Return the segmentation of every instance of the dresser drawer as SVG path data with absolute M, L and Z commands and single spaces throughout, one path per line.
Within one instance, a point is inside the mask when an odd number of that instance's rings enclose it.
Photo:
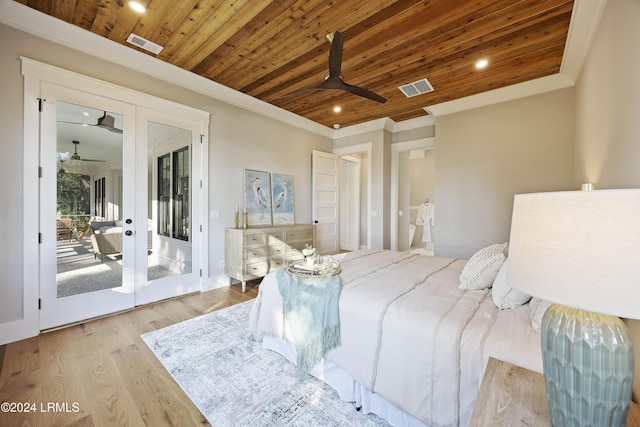
M 244 275 L 253 277 L 254 278 L 263 277 L 270 272 L 275 270 L 281 267 L 285 266 L 284 259 L 283 257 L 279 257 L 262 260 L 258 260 L 244 263 Z
M 289 242 L 301 240 L 308 240 L 312 241 L 314 236 L 314 229 L 311 227 L 307 228 L 286 230 L 286 241 Z
M 286 265 L 286 264 L 283 257 L 280 257 L 276 258 L 272 258 L 270 259 L 269 272 L 277 269 Z
M 264 233 L 247 233 L 244 237 L 245 240 L 244 245 L 247 246 L 262 246 L 266 244 L 267 244 L 267 239 L 268 235 Z
M 248 262 L 244 264 L 244 275 L 248 277 L 254 278 L 263 277 L 269 272 L 269 263 L 266 259 L 264 260 L 256 261 L 252 262 Z
M 282 257 L 285 255 L 285 245 L 281 243 L 277 244 L 276 244 L 268 246 L 268 248 L 269 258 L 273 258 Z
M 245 248 L 244 258 L 246 261 L 250 261 L 260 259 L 266 259 L 269 255 L 268 246 L 261 245 L 263 246 L 249 247 Z

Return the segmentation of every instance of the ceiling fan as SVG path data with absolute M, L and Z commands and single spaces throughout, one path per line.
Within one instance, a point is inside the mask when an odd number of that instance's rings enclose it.
M 331 44 L 329 59 L 329 70 L 324 82 L 319 86 L 307 89 L 296 91 L 278 98 L 280 99 L 320 90 L 335 89 L 342 90 L 352 94 L 376 101 L 382 103 L 386 103 L 386 98 L 368 90 L 363 88 L 345 83 L 342 78 L 341 71 L 344 36 L 343 32 L 336 31 L 327 35 L 326 38 Z
M 75 124 L 85 126 L 94 126 L 102 128 L 115 133 L 122 134 L 122 129 L 115 128 L 115 118 L 110 115 L 109 116 L 105 110 L 103 116 L 99 117 L 96 124 L 81 123 L 75 122 L 68 122 L 62 121 L 59 123 Z

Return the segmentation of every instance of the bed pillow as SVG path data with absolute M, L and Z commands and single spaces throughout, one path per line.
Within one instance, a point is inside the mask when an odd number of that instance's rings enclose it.
M 539 334 L 541 333 L 541 325 L 543 316 L 547 309 L 552 303 L 551 302 L 534 297 L 532 297 L 530 303 L 529 303 L 531 311 L 530 313 L 530 317 L 533 329 Z
M 509 259 L 507 258 L 502 264 L 493 284 L 492 291 L 492 296 L 494 304 L 501 310 L 515 308 L 524 304 L 530 300 L 531 296 L 511 287 L 506 280 L 506 275 Z
M 491 245 L 480 250 L 473 255 L 465 265 L 460 276 L 460 282 L 459 289 L 466 290 L 476 290 L 485 289 L 491 287 L 500 268 L 506 258 L 505 253 L 507 243 Z

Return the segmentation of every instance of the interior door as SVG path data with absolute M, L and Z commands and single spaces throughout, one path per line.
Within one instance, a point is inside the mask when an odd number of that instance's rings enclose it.
M 312 191 L 313 197 L 312 204 L 313 218 L 316 225 L 316 246 L 320 254 L 334 254 L 339 252 L 339 157 L 331 153 L 322 152 L 313 150 L 312 155 Z
M 59 86 L 43 83 L 41 87 L 42 100 L 40 151 L 40 223 L 36 225 L 40 231 L 40 329 L 43 330 L 134 307 L 135 249 L 133 236 L 135 232 L 134 214 L 135 186 L 135 106 Z

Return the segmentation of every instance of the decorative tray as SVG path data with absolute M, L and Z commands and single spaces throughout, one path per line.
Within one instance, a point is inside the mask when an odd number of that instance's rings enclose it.
M 305 259 L 294 261 L 287 266 L 287 272 L 292 275 L 301 278 L 322 278 L 337 275 L 340 273 L 340 262 L 329 256 L 322 256 L 320 260 L 310 266 Z

